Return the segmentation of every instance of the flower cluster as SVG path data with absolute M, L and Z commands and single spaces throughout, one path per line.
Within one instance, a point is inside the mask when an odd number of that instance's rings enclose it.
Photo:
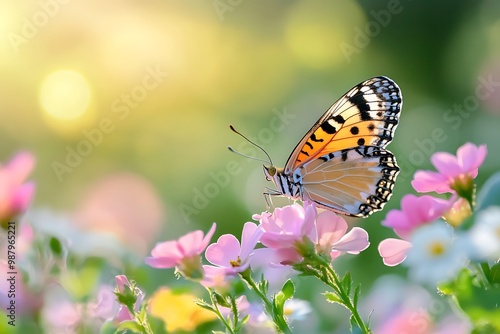
M 412 184 L 416 192 L 435 192 L 439 194 L 447 193 L 451 196 L 447 199 L 424 195 L 419 197 L 411 194 L 405 195 L 402 200 L 400 210 L 393 210 L 388 213 L 382 224 L 393 229 L 401 239 L 388 238 L 379 244 L 379 252 L 385 264 L 389 266 L 397 265 L 404 261 L 406 265 L 410 267 L 410 273 L 416 280 L 434 283 L 451 279 L 465 266 L 470 259 L 478 259 L 482 260 L 493 254 L 484 254 L 483 245 L 498 244 L 499 240 L 485 243 L 477 242 L 477 235 L 489 227 L 488 233 L 494 234 L 494 226 L 483 222 L 488 221 L 480 214 L 473 229 L 467 233 L 461 230 L 462 223 L 473 214 L 471 210 L 474 206 L 475 191 L 474 180 L 478 174 L 478 169 L 485 159 L 487 152 L 485 145 L 479 146 L 468 143 L 458 149 L 456 156 L 443 152 L 434 153 L 431 160 L 437 171 L 416 171 Z M 477 254 L 483 254 L 483 258 L 478 258 Z
M 443 152 L 435 153 L 430 160 L 437 171 L 417 171 L 411 184 L 417 192 L 426 193 L 448 194 L 447 198 L 425 195 L 419 197 L 411 194 L 403 197 L 400 210 L 393 210 L 388 213 L 382 225 L 392 228 L 401 239 L 391 238 L 382 241 L 377 248 L 386 266 L 394 266 L 402 263 L 408 267 L 410 277 L 417 282 L 433 285 L 437 285 L 442 294 L 451 296 L 464 313 L 469 313 L 471 322 L 487 332 L 500 325 L 493 315 L 498 313 L 491 311 L 498 306 L 485 304 L 483 294 L 488 294 L 489 298 L 500 298 L 498 271 L 500 255 L 500 201 L 497 190 L 500 185 L 500 177 L 494 176 L 477 196 L 480 204 L 476 205 L 476 186 L 474 180 L 478 174 L 478 170 L 486 158 L 487 150 L 485 145 L 478 146 L 468 143 L 458 149 L 456 156 Z M 482 328 L 484 323 L 492 323 L 493 327 Z
M 19 316 L 39 315 L 41 326 L 52 332 L 95 332 L 128 331 L 138 333 L 207 331 L 215 326 L 212 321 L 218 319 L 227 333 L 254 332 L 284 333 L 314 331 L 316 313 L 307 301 L 294 298 L 296 288 L 293 277 L 308 276 L 329 287 L 323 294 L 327 302 L 340 304 L 351 313 L 349 324 L 352 332 L 368 333 L 372 332 L 391 333 L 406 331 L 467 333 L 472 330 L 479 333 L 499 332 L 500 264 L 500 173 L 493 175 L 476 194 L 475 179 L 487 153 L 486 147 L 467 143 L 458 149 L 456 156 L 446 153 L 436 153 L 431 158 L 437 171 L 417 171 L 412 182 L 414 189 L 424 195 L 407 194 L 402 198 L 400 209 L 389 211 L 381 224 L 393 230 L 397 237 L 384 240 L 377 247 L 386 266 L 406 265 L 413 281 L 437 287 L 440 293 L 438 304 L 441 314 L 431 305 L 433 297 L 421 286 L 403 286 L 392 279 L 378 287 L 366 298 L 360 297 L 360 287 L 354 284 L 349 273 L 338 275 L 335 259 L 344 254 L 358 254 L 369 246 L 368 234 L 363 228 L 349 226 L 344 218 L 330 211 L 320 209 L 310 202 L 298 203 L 253 215 L 253 221 L 244 223 L 240 237 L 225 233 L 212 243 L 217 226 L 214 222 L 206 234 L 200 230 L 190 232 L 177 239 L 158 243 L 144 261 L 148 266 L 160 269 L 175 268 L 176 278 L 185 278 L 208 292 L 208 300 L 197 299 L 200 294 L 197 290 L 162 286 L 147 297 L 137 283 L 123 275 L 115 276 L 115 289 L 103 283 L 111 277 L 101 277 L 101 272 L 112 262 L 106 262 L 108 254 L 96 255 L 95 249 L 88 253 L 79 250 L 71 235 L 85 236 L 82 232 L 67 228 L 70 224 L 57 224 L 54 216 L 42 219 L 31 211 L 24 215 L 18 230 L 16 249 L 20 272 L 16 293 Z M 34 184 L 26 180 L 33 167 L 34 157 L 27 153 L 20 153 L 9 163 L 0 169 L 0 222 L 10 224 L 27 209 L 33 194 Z M 107 244 L 89 236 L 79 243 Z M 9 302 L 5 294 L 0 294 L 0 303 L 5 309 Z M 51 220 L 50 229 L 35 222 L 39 220 Z M 399 298 L 410 293 L 424 298 L 415 304 L 418 298 Z M 447 295 L 454 305 L 451 309 L 442 301 Z M 6 270 L 8 263 L 2 257 L 0 266 Z M 458 308 L 467 318 L 451 313 Z M 122 267 L 130 258 L 124 253 Z M 132 272 L 138 279 L 147 276 Z M 362 319 L 371 319 L 370 326 Z
M 286 280 L 295 274 L 315 276 L 334 290 L 330 298 L 342 304 L 356 314 L 355 303 L 350 295 L 343 288 L 350 289 L 351 281 L 342 285 L 331 264 L 332 260 L 345 253 L 357 254 L 369 246 L 368 234 L 363 228 L 355 227 L 349 231 L 345 219 L 329 211 L 319 212 L 314 203 L 305 202 L 301 205 L 297 203 L 280 208 L 276 208 L 273 213 L 265 212 L 252 216 L 258 223 L 248 222 L 244 224 L 241 239 L 229 234 L 221 235 L 215 243 L 207 245 L 215 230 L 215 223 L 204 238 L 201 231 L 191 232 L 175 241 L 168 241 L 157 244 L 152 251 L 152 256 L 146 259 L 147 264 L 156 268 L 176 268 L 177 272 L 189 279 L 197 281 L 216 295 L 211 304 L 200 302 L 200 306 L 213 311 L 227 327 L 234 329 L 242 325 L 238 316 L 247 315 L 254 326 L 259 318 L 261 324 L 269 323 L 271 319 L 278 330 L 287 332 L 288 323 L 293 316 L 285 311 L 292 305 L 293 283 Z M 247 300 L 241 300 L 243 296 L 219 295 L 231 290 L 231 286 L 239 277 L 262 299 L 264 307 L 250 307 Z M 271 300 L 268 296 L 269 288 L 284 285 L 281 291 L 277 290 Z M 229 309 L 235 318 L 231 325 L 225 321 Z M 262 273 L 263 280 L 255 282 L 253 276 L 258 271 Z M 202 265 L 201 254 L 206 247 L 205 258 L 210 264 Z M 357 314 L 356 319 L 360 328 L 366 327 Z M 251 308 L 260 312 L 246 312 Z M 302 301 L 302 311 L 307 303 Z M 263 312 L 268 315 L 262 317 Z

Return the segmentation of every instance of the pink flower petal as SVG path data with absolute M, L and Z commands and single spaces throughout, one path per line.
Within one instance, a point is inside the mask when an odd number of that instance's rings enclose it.
M 483 163 L 487 153 L 486 145 L 482 145 L 478 147 L 471 143 L 466 143 L 457 150 L 457 158 L 458 162 L 461 167 L 463 173 L 469 173 L 474 179 L 477 175 L 477 170 L 482 163 Z
M 205 250 L 210 242 L 211 239 L 215 232 L 216 228 L 216 223 L 214 222 L 209 230 L 203 239 L 198 248 L 197 253 L 200 254 Z
M 178 260 L 182 259 L 184 255 L 178 247 L 178 242 L 176 241 L 167 241 L 156 244 L 151 253 L 152 257 L 161 258 L 167 258 L 178 259 Z
M 162 269 L 171 268 L 175 267 L 179 262 L 180 261 L 176 258 L 162 258 L 148 257 L 145 259 L 145 263 L 150 266 L 154 268 Z
M 124 275 L 119 275 L 115 276 L 115 281 L 117 285 L 118 289 L 118 290 L 120 293 L 124 293 L 125 291 L 125 286 L 130 286 L 130 284 L 128 278 Z
M 418 192 L 431 192 L 433 191 L 439 193 L 447 193 L 452 191 L 449 185 L 449 181 L 448 177 L 442 175 L 436 172 L 430 171 L 417 171 L 414 176 L 414 178 L 411 182 L 414 189 Z
M 384 240 L 379 244 L 378 249 L 380 255 L 383 259 L 384 264 L 388 266 L 396 266 L 402 262 L 406 259 L 408 250 L 413 246 L 410 242 L 404 240 L 392 238 L 389 238 Z
M 357 254 L 362 251 L 366 249 L 369 245 L 368 237 L 368 233 L 363 229 L 358 227 L 354 227 L 351 231 L 346 234 L 336 243 L 332 246 L 336 250 L 346 252 L 353 254 Z
M 205 256 L 208 261 L 215 265 L 226 267 L 231 267 L 230 261 L 237 260 L 240 252 L 240 244 L 234 235 L 228 234 L 224 234 L 218 238 L 217 242 L 213 244 L 209 245 L 205 252 Z
M 257 225 L 248 221 L 243 227 L 240 257 L 243 260 L 249 257 L 251 252 L 254 250 L 264 231 Z
M 203 265 L 204 274 L 203 278 L 200 282 L 201 285 L 205 287 L 210 287 L 214 288 L 227 286 L 228 281 L 232 277 L 227 275 L 226 268 L 219 267 L 208 265 Z
M 461 169 L 455 156 L 449 153 L 445 152 L 437 152 L 432 155 L 431 160 L 432 164 L 433 164 L 440 174 L 446 176 L 450 178 L 454 178 L 462 173 Z
M 330 211 L 324 211 L 318 215 L 316 222 L 316 226 L 318 238 L 318 244 L 323 247 L 332 245 L 336 242 L 340 240 L 345 234 L 347 230 L 348 226 L 344 218 Z
M 115 324 L 118 324 L 124 321 L 131 320 L 132 320 L 132 316 L 130 312 L 126 306 L 122 305 L 121 305 L 119 310 L 113 320 Z
M 33 197 L 34 192 L 35 188 L 35 184 L 33 182 L 29 182 L 17 188 L 14 192 L 11 199 L 12 210 L 16 212 L 21 212 L 25 211 L 28 207 Z
M 204 233 L 200 230 L 195 230 L 197 231 L 190 232 L 186 234 L 179 238 L 177 242 L 179 248 L 181 252 L 184 256 L 189 256 L 199 254 L 199 249 L 204 237 Z
M 32 171 L 34 167 L 35 163 L 35 157 L 31 153 L 25 152 L 20 152 L 13 157 L 6 167 L 10 173 L 12 183 L 23 183 Z

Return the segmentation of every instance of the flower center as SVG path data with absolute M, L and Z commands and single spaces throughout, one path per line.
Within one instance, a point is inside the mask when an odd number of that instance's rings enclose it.
M 230 260 L 230 263 L 232 267 L 240 267 L 241 265 L 241 259 L 239 255 L 237 258 L 237 260 Z
M 428 248 L 430 255 L 437 257 L 443 254 L 445 250 L 445 246 L 442 242 L 436 241 L 430 244 Z

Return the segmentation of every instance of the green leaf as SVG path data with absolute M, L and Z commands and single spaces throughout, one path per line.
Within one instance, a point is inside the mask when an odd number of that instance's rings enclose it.
M 349 295 L 351 290 L 352 282 L 352 281 L 351 277 L 350 272 L 346 272 L 346 273 L 342 279 L 341 283 L 343 287 L 343 288 L 347 295 Z
M 62 245 L 60 241 L 56 238 L 55 237 L 51 237 L 49 241 L 49 246 L 53 254 L 59 257 L 62 255 Z
M 247 315 L 242 319 L 240 321 L 238 325 L 235 329 L 235 332 L 239 332 L 244 325 L 244 324 L 248 322 L 250 316 L 249 314 Z
M 343 305 L 345 305 L 344 304 L 340 297 L 336 294 L 332 292 L 326 292 L 322 294 L 326 297 L 326 300 L 331 303 L 337 303 Z
M 209 304 L 204 301 L 205 300 L 200 299 L 196 299 L 195 298 L 194 303 L 203 308 L 213 312 L 215 311 L 213 307 Z
M 360 290 L 360 285 L 356 286 L 356 287 L 354 291 L 353 300 L 353 305 L 356 309 L 357 307 L 357 306 Z
M 490 324 L 496 331 L 500 331 L 500 309 L 498 306 L 500 299 L 500 287 L 494 287 L 485 289 L 474 284 L 474 277 L 472 273 L 464 269 L 458 276 L 454 283 L 454 292 L 453 294 L 458 305 L 467 315 L 474 324 L 479 326 L 485 324 Z
M 295 288 L 293 283 L 291 279 L 288 279 L 283 286 L 281 291 L 283 292 L 285 299 L 290 299 L 293 295 L 295 292 Z
M 221 295 L 215 291 L 213 291 L 211 292 L 213 299 L 214 300 L 215 300 L 217 304 L 224 307 L 229 308 L 231 307 L 230 303 Z
M 500 284 L 500 263 L 497 263 L 490 268 L 489 278 L 492 283 Z
M 127 320 L 120 323 L 117 328 L 118 331 L 122 331 L 129 330 L 135 333 L 141 333 L 143 332 L 139 324 L 131 320 Z

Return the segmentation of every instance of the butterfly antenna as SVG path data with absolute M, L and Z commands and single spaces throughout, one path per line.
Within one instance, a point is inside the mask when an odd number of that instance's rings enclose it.
M 251 159 L 268 163 L 272 166 L 273 166 L 272 160 L 267 152 L 260 146 L 249 139 L 238 131 L 230 124 L 229 126 L 232 131 L 239 135 L 247 141 L 259 149 L 266 155 L 269 160 L 270 161 L 266 161 L 262 159 L 256 157 L 252 157 L 236 151 L 230 146 L 228 146 L 228 149 L 232 152 L 237 154 L 248 158 Z

